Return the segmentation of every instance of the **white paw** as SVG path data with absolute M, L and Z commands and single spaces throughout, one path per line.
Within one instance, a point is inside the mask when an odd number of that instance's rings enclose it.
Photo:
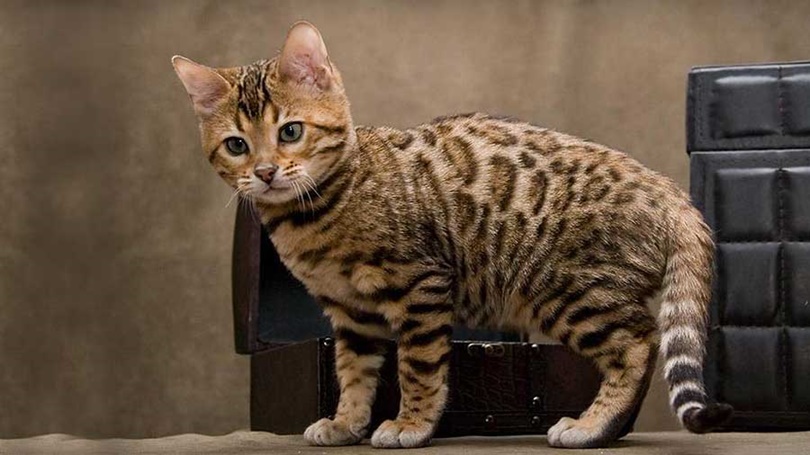
M 304 438 L 310 445 L 325 446 L 332 446 L 351 445 L 360 442 L 365 435 L 365 425 L 350 425 L 345 422 L 332 420 L 324 418 L 308 426 L 304 433 Z
M 421 447 L 429 445 L 433 431 L 433 425 L 425 422 L 412 422 L 396 420 L 385 420 L 373 434 L 371 440 L 372 446 L 378 448 L 408 448 Z
M 599 427 L 588 425 L 585 419 L 578 420 L 568 417 L 563 417 L 553 426 L 548 430 L 547 435 L 548 444 L 553 447 L 568 448 L 589 448 L 602 446 L 609 441 L 602 440 Z

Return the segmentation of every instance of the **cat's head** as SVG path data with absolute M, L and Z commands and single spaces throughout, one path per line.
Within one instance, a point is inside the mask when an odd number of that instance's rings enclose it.
M 243 67 L 213 69 L 176 55 L 171 61 L 190 97 L 199 122 L 203 149 L 214 168 L 226 182 L 247 197 L 268 204 L 280 204 L 300 198 L 326 177 L 356 140 L 347 99 L 339 72 L 331 62 L 320 34 L 313 25 L 300 21 L 290 29 L 280 55 L 270 61 L 264 60 Z

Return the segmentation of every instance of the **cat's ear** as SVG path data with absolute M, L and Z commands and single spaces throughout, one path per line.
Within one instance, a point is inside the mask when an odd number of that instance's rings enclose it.
M 198 115 L 205 116 L 211 114 L 220 103 L 226 99 L 231 88 L 229 83 L 216 71 L 206 66 L 199 64 L 181 56 L 173 56 L 172 63 L 177 74 L 184 85 Z
M 289 31 L 279 58 L 278 70 L 282 80 L 291 81 L 315 86 L 322 90 L 328 89 L 333 81 L 332 67 L 328 57 L 327 50 L 320 33 L 311 23 L 301 21 L 294 24 Z

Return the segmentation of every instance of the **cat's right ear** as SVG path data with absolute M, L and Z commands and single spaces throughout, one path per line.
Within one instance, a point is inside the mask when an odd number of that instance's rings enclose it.
M 219 74 L 209 67 L 200 64 L 178 55 L 172 58 L 172 63 L 176 72 L 192 101 L 196 113 L 203 117 L 211 114 L 221 102 L 226 99 L 231 88 L 229 83 Z

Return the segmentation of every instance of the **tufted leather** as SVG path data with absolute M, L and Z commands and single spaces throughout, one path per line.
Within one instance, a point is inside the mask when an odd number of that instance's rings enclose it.
M 726 429 L 749 430 L 810 429 L 810 271 L 810 64 L 774 64 L 748 67 L 698 68 L 690 72 L 687 124 L 687 140 L 691 161 L 691 196 L 715 234 L 717 242 L 717 275 L 711 308 L 711 326 L 705 374 L 708 392 L 715 400 L 732 404 L 737 412 Z

